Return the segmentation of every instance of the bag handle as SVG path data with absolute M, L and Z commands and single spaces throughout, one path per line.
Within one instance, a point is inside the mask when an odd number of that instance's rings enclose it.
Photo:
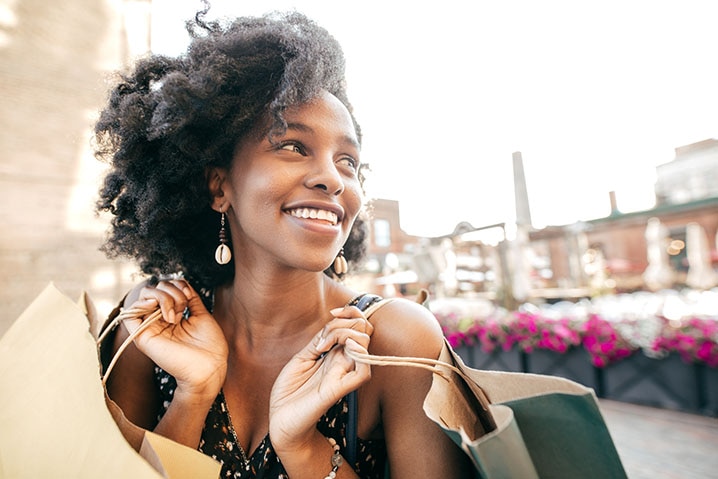
M 146 317 L 139 327 L 126 338 L 115 353 L 112 359 L 105 370 L 101 378 L 103 386 L 106 386 L 107 379 L 115 366 L 120 356 L 135 338 L 151 325 L 162 317 L 161 309 L 152 309 L 133 307 L 131 308 L 123 309 L 108 325 L 98 338 L 95 344 L 100 345 L 109 333 L 119 325 L 121 321 L 128 319 L 134 319 L 146 315 Z
M 417 357 L 381 356 L 354 352 L 346 349 L 346 355 L 358 362 L 378 366 L 405 366 L 414 367 L 427 370 L 442 377 L 447 380 L 451 380 L 451 371 L 467 381 L 471 381 L 470 377 L 458 367 L 443 361 Z
M 455 366 L 444 361 L 413 357 L 383 356 L 352 352 L 347 350 L 346 354 L 356 361 L 371 365 L 382 366 L 403 366 L 416 367 L 425 369 L 446 379 L 450 379 L 450 374 L 447 370 L 455 373 L 467 381 L 472 381 L 467 374 L 463 371 Z M 373 304 L 364 311 L 364 315 L 368 320 L 379 309 L 398 298 L 391 298 L 385 298 Z M 422 290 L 417 300 L 418 303 L 422 303 L 426 298 L 426 291 Z

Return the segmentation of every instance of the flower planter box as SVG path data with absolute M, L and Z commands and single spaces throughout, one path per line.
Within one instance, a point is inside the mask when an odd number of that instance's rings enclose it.
M 522 353 L 516 348 L 506 351 L 498 348 L 490 353 L 485 352 L 478 346 L 467 346 L 465 345 L 454 348 L 466 365 L 474 369 L 504 371 L 511 372 L 523 372 Z
M 714 368 L 704 365 L 700 365 L 699 372 L 701 392 L 700 413 L 703 414 L 718 417 L 718 368 Z
M 602 380 L 601 388 L 602 396 L 610 399 L 656 407 L 691 412 L 700 412 L 701 402 L 708 402 L 708 392 L 701 394 L 702 384 L 700 376 L 700 368 L 696 365 L 685 363 L 677 354 L 671 354 L 662 359 L 652 359 L 639 352 L 629 357 L 606 367 L 601 371 Z
M 582 384 L 595 389 L 597 388 L 597 372 L 591 363 L 588 353 L 581 347 L 573 347 L 564 353 L 543 349 L 537 349 L 530 353 L 526 353 L 526 372 L 556 376 L 562 377 Z
M 711 416 L 718 416 L 718 368 L 712 368 L 702 364 L 687 364 L 676 353 L 661 359 L 651 359 L 639 351 L 627 358 L 603 368 L 594 367 L 587 352 L 581 347 L 570 348 L 565 354 L 539 348 L 528 354 L 516 348 L 506 351 L 499 348 L 488 354 L 478 346 L 459 346 L 454 349 L 468 366 L 476 369 L 545 374 L 567 378 L 594 389 L 598 397 L 620 401 Z

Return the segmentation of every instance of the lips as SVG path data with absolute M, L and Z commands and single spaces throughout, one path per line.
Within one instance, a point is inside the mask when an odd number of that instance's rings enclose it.
M 305 219 L 322 220 L 328 222 L 332 225 L 336 225 L 338 222 L 338 215 L 331 211 L 321 209 L 309 208 L 297 208 L 288 210 L 288 213 L 292 216 L 299 218 Z

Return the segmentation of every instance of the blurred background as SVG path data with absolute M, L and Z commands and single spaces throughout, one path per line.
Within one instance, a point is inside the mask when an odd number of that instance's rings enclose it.
M 715 287 L 716 233 L 718 226 L 718 144 L 715 138 L 718 103 L 716 2 L 690 0 L 682 2 L 630 1 L 383 2 L 369 1 L 350 6 L 338 2 L 298 1 L 214 1 L 211 16 L 221 17 L 292 8 L 304 11 L 329 29 L 345 47 L 350 94 L 365 134 L 364 159 L 372 165 L 369 188 L 374 213 L 369 260 L 352 281 L 361 289 L 406 296 L 427 287 L 436 298 L 483 300 L 511 309 L 526 301 L 540 304 L 628 292 L 690 289 L 709 291 Z M 134 264 L 106 259 L 99 251 L 107 221 L 92 212 L 104 165 L 94 159 L 90 141 L 92 127 L 114 74 L 148 51 L 178 55 L 186 46 L 184 23 L 202 4 L 198 1 L 142 0 L 0 0 L 0 152 L 0 302 L 0 334 L 50 281 L 73 298 L 87 290 L 103 315 L 140 279 Z M 691 248 L 701 271 L 689 276 Z

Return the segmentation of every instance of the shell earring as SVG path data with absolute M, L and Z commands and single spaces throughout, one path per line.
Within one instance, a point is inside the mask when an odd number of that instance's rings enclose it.
M 334 261 L 333 266 L 334 271 L 337 275 L 341 275 L 346 274 L 348 270 L 348 266 L 347 261 L 344 256 L 344 252 L 343 247 L 337 256 Z
M 227 236 L 225 226 L 225 220 L 226 216 L 224 212 L 221 212 L 220 228 L 219 235 L 219 243 L 220 243 L 215 252 L 215 259 L 218 264 L 223 265 L 229 263 L 232 257 L 231 251 L 227 243 Z

